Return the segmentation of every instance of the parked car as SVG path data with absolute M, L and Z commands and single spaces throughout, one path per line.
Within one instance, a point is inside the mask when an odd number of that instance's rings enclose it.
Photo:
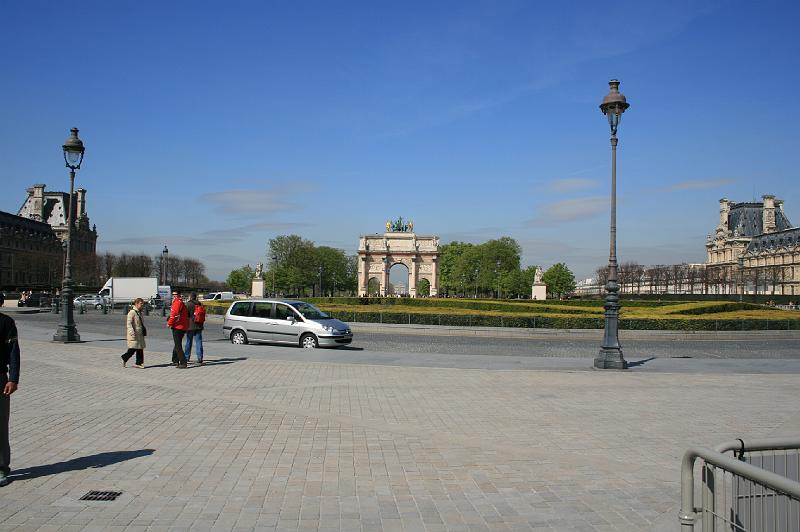
M 226 312 L 223 324 L 223 335 L 235 344 L 246 344 L 250 342 L 265 342 L 298 345 L 303 348 L 336 347 L 352 343 L 352 332 L 348 325 L 326 314 L 313 305 L 302 301 L 292 300 L 250 299 L 233 303 Z
M 74 298 L 74 302 L 75 306 L 87 305 L 87 307 L 92 306 L 96 309 L 102 309 L 103 305 L 109 303 L 106 299 L 99 295 L 95 294 L 83 294 L 85 295 L 80 295 Z
M 209 301 L 213 300 L 220 301 L 226 301 L 233 300 L 234 296 L 233 292 L 229 291 L 225 291 L 221 292 L 215 292 L 209 293 L 204 295 L 202 299 L 205 301 Z
M 41 292 L 35 292 L 28 295 L 23 300 L 22 298 L 18 300 L 18 307 L 46 307 L 51 305 L 51 298 L 50 294 Z

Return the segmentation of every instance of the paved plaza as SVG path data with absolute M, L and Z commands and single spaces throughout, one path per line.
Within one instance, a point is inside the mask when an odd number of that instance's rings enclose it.
M 23 368 L 20 390 L 12 397 L 12 484 L 0 490 L 0 530 L 406 530 L 444 531 L 501 530 L 628 531 L 677 530 L 680 458 L 688 445 L 711 445 L 735 438 L 767 437 L 797 432 L 800 425 L 800 373 L 714 372 L 707 364 L 702 372 L 647 371 L 646 365 L 628 373 L 561 369 L 509 370 L 417 367 L 290 360 L 293 348 L 247 345 L 241 356 L 219 355 L 208 343 L 207 365 L 183 371 L 172 368 L 165 348 L 145 352 L 148 369 L 121 368 L 122 341 L 110 336 L 68 346 L 22 336 Z M 80 501 L 91 489 L 123 492 L 112 502 Z M 284 351 L 284 361 L 251 355 L 256 349 Z

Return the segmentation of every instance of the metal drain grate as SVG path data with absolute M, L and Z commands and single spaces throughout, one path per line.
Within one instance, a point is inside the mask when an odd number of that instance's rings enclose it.
M 93 501 L 113 501 L 122 494 L 122 492 L 114 491 L 90 491 L 80 498 L 80 500 Z

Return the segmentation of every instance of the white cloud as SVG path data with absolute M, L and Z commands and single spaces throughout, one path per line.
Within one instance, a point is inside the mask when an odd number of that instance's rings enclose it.
M 569 199 L 551 203 L 547 203 L 542 205 L 539 213 L 532 219 L 526 222 L 526 226 L 550 226 L 558 224 L 589 219 L 594 217 L 600 214 L 609 212 L 609 198 L 606 196 L 592 196 L 589 197 Z
M 570 192 L 575 190 L 579 190 L 591 188 L 595 188 L 599 185 L 596 180 L 584 178 L 566 178 L 560 179 L 554 181 L 549 184 L 548 189 L 553 192 Z
M 289 231 L 309 226 L 304 223 L 257 223 L 224 229 L 218 229 L 202 232 L 195 236 L 176 234 L 151 235 L 139 237 L 127 237 L 110 240 L 100 240 L 99 245 L 104 246 L 130 246 L 135 245 L 149 247 L 163 245 L 164 242 L 178 242 L 184 246 L 200 246 L 204 247 L 221 245 L 246 239 L 253 234 Z
M 262 214 L 292 209 L 298 206 L 295 202 L 290 199 L 315 190 L 314 186 L 308 183 L 295 183 L 291 185 L 266 189 L 232 189 L 202 194 L 198 199 L 215 206 L 218 212 L 225 214 L 244 215 Z

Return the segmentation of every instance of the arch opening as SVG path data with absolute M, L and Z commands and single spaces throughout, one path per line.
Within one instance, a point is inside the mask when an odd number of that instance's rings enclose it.
M 375 277 L 371 277 L 368 282 L 368 286 L 367 291 L 369 295 L 375 297 L 379 296 L 381 291 L 380 280 Z
M 400 296 L 400 297 L 409 295 L 409 284 L 410 272 L 408 268 L 405 264 L 399 262 L 391 265 L 389 272 L 389 286 L 387 292 L 388 295 Z

